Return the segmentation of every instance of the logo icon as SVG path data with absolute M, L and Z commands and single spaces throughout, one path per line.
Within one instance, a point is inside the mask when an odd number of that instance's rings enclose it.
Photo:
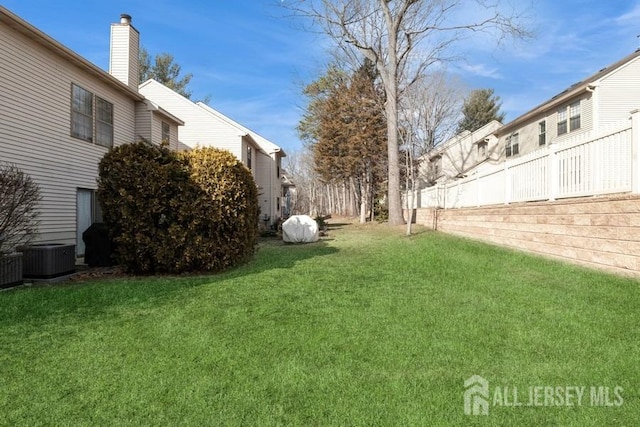
M 464 386 L 465 390 L 464 395 L 464 411 L 465 415 L 489 415 L 489 384 L 487 380 L 478 375 L 474 375 L 464 381 Z

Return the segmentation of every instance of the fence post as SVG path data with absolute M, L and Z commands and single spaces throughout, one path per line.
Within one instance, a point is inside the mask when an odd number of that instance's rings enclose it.
M 559 172 L 559 168 L 557 156 L 557 143 L 550 143 L 548 146 L 549 153 L 548 156 L 548 187 L 548 199 L 551 201 L 555 201 L 558 194 Z
M 510 203 L 511 197 L 511 182 L 508 164 L 508 160 L 505 160 L 504 165 L 505 192 L 504 197 L 504 204 L 507 205 Z
M 632 156 L 631 164 L 632 168 L 632 192 L 637 194 L 640 193 L 640 110 L 636 109 L 636 110 L 631 111 L 631 118 L 632 128 L 631 130 L 632 146 L 631 150 Z
M 482 206 L 483 198 L 482 190 L 480 186 L 479 175 L 477 171 L 475 171 L 475 176 L 476 192 L 477 198 L 476 203 L 477 207 L 478 207 Z
M 443 209 L 447 209 L 448 208 L 447 203 L 448 205 L 448 182 L 444 181 L 446 182 L 442 183 L 442 205 Z

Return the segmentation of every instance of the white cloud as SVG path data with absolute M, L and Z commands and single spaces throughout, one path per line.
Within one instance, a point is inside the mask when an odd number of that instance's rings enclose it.
M 494 67 L 489 67 L 484 64 L 471 64 L 463 63 L 459 66 L 465 73 L 470 74 L 477 76 L 494 79 L 503 79 L 503 76 L 500 72 L 498 68 Z
M 635 25 L 640 17 L 640 3 L 637 3 L 632 9 L 615 18 L 614 23 L 625 25 L 631 22 Z

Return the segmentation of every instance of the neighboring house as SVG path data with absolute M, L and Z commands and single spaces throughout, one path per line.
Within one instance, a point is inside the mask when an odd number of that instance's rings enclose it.
M 493 132 L 499 146 L 504 152 L 498 165 L 483 163 L 454 182 L 430 188 L 422 188 L 417 198 L 419 207 L 436 207 L 451 208 L 492 205 L 627 193 L 640 193 L 640 100 L 640 49 L 574 85 Z
M 524 155 L 552 143 L 560 143 L 574 137 L 589 137 L 588 133 L 596 133 L 607 127 L 629 119 L 631 111 L 640 107 L 640 49 L 589 77 L 573 85 L 554 97 L 517 118 L 496 131 L 495 136 L 499 138 L 501 145 L 505 147 L 505 156 L 509 158 Z
M 494 164 L 504 159 L 504 148 L 494 134 L 503 124 L 495 120 L 472 132 L 466 130 L 437 146 L 419 159 L 420 164 L 419 168 L 420 188 L 428 187 L 433 185 L 465 177 L 470 171 L 485 163 Z
M 171 146 L 178 147 L 178 126 L 183 124 L 181 120 L 144 98 L 138 91 L 138 69 L 139 33 L 131 24 L 131 17 L 122 14 L 120 22 L 111 26 L 111 48 L 110 73 L 106 72 L 4 8 L 0 7 L 0 160 L 13 163 L 34 178 L 41 190 L 39 242 L 75 243 L 78 255 L 84 255 L 82 232 L 95 221 L 100 219 L 99 207 L 95 198 L 99 161 L 111 147 L 143 139 L 156 144 L 166 139 Z
M 587 139 L 612 126 L 628 121 L 633 110 L 640 108 L 640 49 L 570 87 L 504 126 L 495 120 L 474 132 L 464 132 L 435 148 L 421 159 L 420 176 L 422 180 L 421 188 L 465 177 L 475 170 L 488 168 L 493 164 L 525 155 L 554 143 L 560 144 L 579 138 Z
M 210 146 L 228 150 L 232 153 L 251 170 L 259 190 L 259 198 L 261 213 L 264 218 L 268 218 L 267 222 L 274 222 L 276 218 L 283 216 L 283 186 L 281 180 L 281 160 L 285 155 L 284 151 L 279 147 L 266 139 L 201 102 L 195 103 L 155 80 L 148 80 L 140 85 L 139 90 L 145 97 L 184 120 L 184 125 L 179 130 L 179 140 L 184 144 L 192 148 L 199 146 L 205 147 Z

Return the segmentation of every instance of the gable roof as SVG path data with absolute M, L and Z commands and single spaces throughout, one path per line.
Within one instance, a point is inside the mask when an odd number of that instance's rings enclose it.
M 184 126 L 184 122 L 179 118 L 172 114 L 147 98 L 143 102 L 146 104 L 149 111 L 153 111 L 165 118 L 180 126 Z
M 154 79 L 149 79 L 139 85 L 139 89 L 143 91 L 146 86 L 155 86 L 174 98 L 178 100 L 195 112 L 199 113 L 203 113 L 214 118 L 235 130 L 238 134 L 238 136 L 246 138 L 258 149 L 262 151 L 262 147 L 256 140 L 252 134 L 247 129 L 230 119 L 229 119 L 212 109 L 205 109 L 202 107 L 203 103 L 195 103 L 172 89 Z M 218 114 L 212 114 L 212 111 L 216 113 Z
M 134 90 L 110 74 L 63 45 L 34 26 L 30 24 L 0 5 L 0 22 L 16 31 L 64 59 L 68 62 L 80 68 L 99 80 L 120 91 L 126 94 L 137 101 L 141 101 L 145 98 Z
M 473 132 L 466 130 L 454 136 L 443 143 L 438 145 L 426 154 L 426 157 L 432 158 L 437 156 L 456 144 L 462 142 L 466 139 L 469 139 L 470 143 L 474 144 L 493 134 L 504 125 L 496 120 L 492 120 L 492 121 L 479 128 Z
M 610 65 L 601 69 L 596 73 L 572 85 L 550 99 L 546 101 L 524 114 L 515 119 L 496 131 L 495 135 L 503 134 L 510 131 L 538 115 L 558 107 L 577 95 L 589 90 L 593 88 L 597 82 L 605 78 L 627 64 L 640 57 L 640 48 L 633 53 Z
M 262 150 L 268 154 L 279 153 L 282 157 L 286 157 L 286 154 L 283 149 L 265 138 L 231 119 L 209 106 L 202 102 L 198 102 L 195 104 L 202 108 L 209 113 L 222 120 L 241 129 L 250 135 L 255 140 Z

